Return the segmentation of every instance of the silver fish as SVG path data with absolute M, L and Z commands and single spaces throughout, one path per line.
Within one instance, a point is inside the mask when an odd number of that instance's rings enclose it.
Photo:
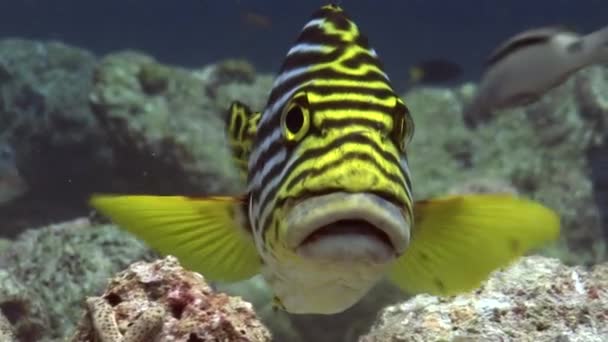
M 608 26 L 586 35 L 582 35 L 560 27 L 542 27 L 522 32 L 514 36 L 503 43 L 492 53 L 487 62 L 486 69 L 473 100 L 464 113 L 467 123 L 471 124 L 488 119 L 495 110 L 506 109 L 530 104 L 538 100 L 549 90 L 556 87 L 565 81 L 575 72 L 580 69 L 593 64 L 608 63 Z
M 0 205 L 8 203 L 24 194 L 29 189 L 25 181 L 22 177 L 16 165 L 16 160 L 15 153 L 12 147 L 5 143 L 0 143 Z

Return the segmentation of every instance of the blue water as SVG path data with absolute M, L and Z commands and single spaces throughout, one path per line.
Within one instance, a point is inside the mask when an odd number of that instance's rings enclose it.
M 274 72 L 291 43 L 312 12 L 326 1 L 283 1 L 143 0 L 107 0 L 99 1 L 67 0 L 5 0 L 0 2 L 0 38 L 14 36 L 39 39 L 56 39 L 92 50 L 99 54 L 126 48 L 139 49 L 149 53 L 163 62 L 194 67 L 228 57 L 243 57 L 253 61 L 259 70 Z M 514 33 L 532 26 L 564 24 L 586 32 L 608 24 L 608 3 L 604 0 L 511 0 L 507 1 L 385 0 L 377 1 L 347 0 L 340 3 L 359 25 L 379 53 L 396 86 L 404 86 L 408 66 L 423 58 L 440 57 L 452 59 L 465 67 L 464 79 L 476 80 L 480 73 L 482 62 L 496 44 Z M 250 11 L 266 16 L 271 20 L 271 29 L 260 29 L 244 23 L 241 14 Z

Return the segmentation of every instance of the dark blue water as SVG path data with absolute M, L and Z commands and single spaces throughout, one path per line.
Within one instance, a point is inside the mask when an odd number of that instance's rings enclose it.
M 273 1 L 153 0 L 2 0 L 0 4 L 0 38 L 12 36 L 39 39 L 57 39 L 72 44 L 88 48 L 100 54 L 126 48 L 139 49 L 151 54 L 163 62 L 194 67 L 228 57 L 242 57 L 250 59 L 262 71 L 276 71 L 289 46 L 313 11 L 326 2 L 322 1 Z M 608 3 L 604 0 L 519 0 L 499 1 L 393 0 L 373 1 L 340 1 L 378 51 L 396 85 L 404 85 L 408 66 L 423 58 L 432 57 L 446 57 L 464 65 L 466 79 L 477 79 L 481 70 L 481 63 L 495 45 L 512 34 L 529 27 L 542 25 L 565 24 L 586 32 L 608 24 Z M 271 20 L 271 29 L 261 29 L 243 22 L 241 14 L 250 11 L 266 16 Z

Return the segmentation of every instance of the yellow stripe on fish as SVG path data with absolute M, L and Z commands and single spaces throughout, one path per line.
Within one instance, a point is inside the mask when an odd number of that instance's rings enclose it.
M 91 201 L 92 205 L 160 252 L 177 256 L 185 266 L 213 280 L 237 281 L 261 273 L 274 292 L 276 306 L 293 313 L 333 314 L 347 309 L 360 300 L 385 274 L 407 292 L 448 295 L 474 289 L 495 269 L 508 264 L 528 251 L 557 238 L 559 231 L 559 218 L 553 211 L 535 202 L 509 195 L 472 195 L 452 196 L 414 202 L 407 158 L 408 144 L 414 133 L 414 124 L 406 105 L 395 93 L 375 51 L 340 7 L 328 4 L 315 12 L 285 57 L 263 111 L 257 114 L 239 101 L 232 104 L 227 120 L 227 132 L 235 164 L 247 180 L 247 192 L 240 197 L 208 197 L 95 195 Z
M 394 92 L 375 52 L 360 33 L 356 25 L 346 17 L 340 8 L 325 6 L 304 27 L 294 46 L 290 49 L 276 80 L 258 129 L 249 166 L 250 193 L 252 200 L 252 217 L 257 228 L 264 232 L 268 230 L 268 222 L 283 222 L 269 218 L 268 213 L 278 213 L 274 209 L 287 199 L 306 195 L 306 192 L 319 193 L 337 190 L 352 192 L 364 190 L 381 193 L 393 199 L 407 210 L 411 220 L 411 187 L 408 171 L 401 164 L 406 162 L 398 148 L 413 130 L 413 124 L 406 107 Z M 302 139 L 295 135 L 297 146 L 286 145 L 283 140 L 290 130 L 301 131 Z M 358 178 L 341 185 L 340 177 Z M 399 121 L 401 130 L 393 130 L 395 120 Z M 371 171 L 357 175 L 361 168 L 367 168 Z M 276 223 L 273 229 L 282 230 Z M 281 235 L 271 231 L 269 235 Z
M 226 125 L 227 127 L 228 139 L 234 163 L 240 172 L 243 180 L 247 180 L 247 168 L 249 156 L 254 138 L 256 134 L 257 126 L 259 120 L 261 116 L 261 112 L 254 112 L 247 106 L 240 102 L 236 101 L 231 104 L 228 112 Z

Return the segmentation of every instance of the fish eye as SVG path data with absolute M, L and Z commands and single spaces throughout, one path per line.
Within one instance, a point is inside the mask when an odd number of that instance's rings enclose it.
M 401 152 L 405 152 L 405 151 L 411 140 L 413 136 L 414 130 L 414 123 L 409 111 L 406 105 L 401 99 L 397 97 L 396 102 L 394 113 L 394 121 L 392 133 L 395 142 Z
M 284 138 L 289 142 L 296 142 L 301 140 L 305 136 L 309 129 L 310 125 L 310 113 L 308 109 L 306 95 L 302 94 L 303 95 L 297 95 L 285 108 L 281 116 L 281 126 Z

